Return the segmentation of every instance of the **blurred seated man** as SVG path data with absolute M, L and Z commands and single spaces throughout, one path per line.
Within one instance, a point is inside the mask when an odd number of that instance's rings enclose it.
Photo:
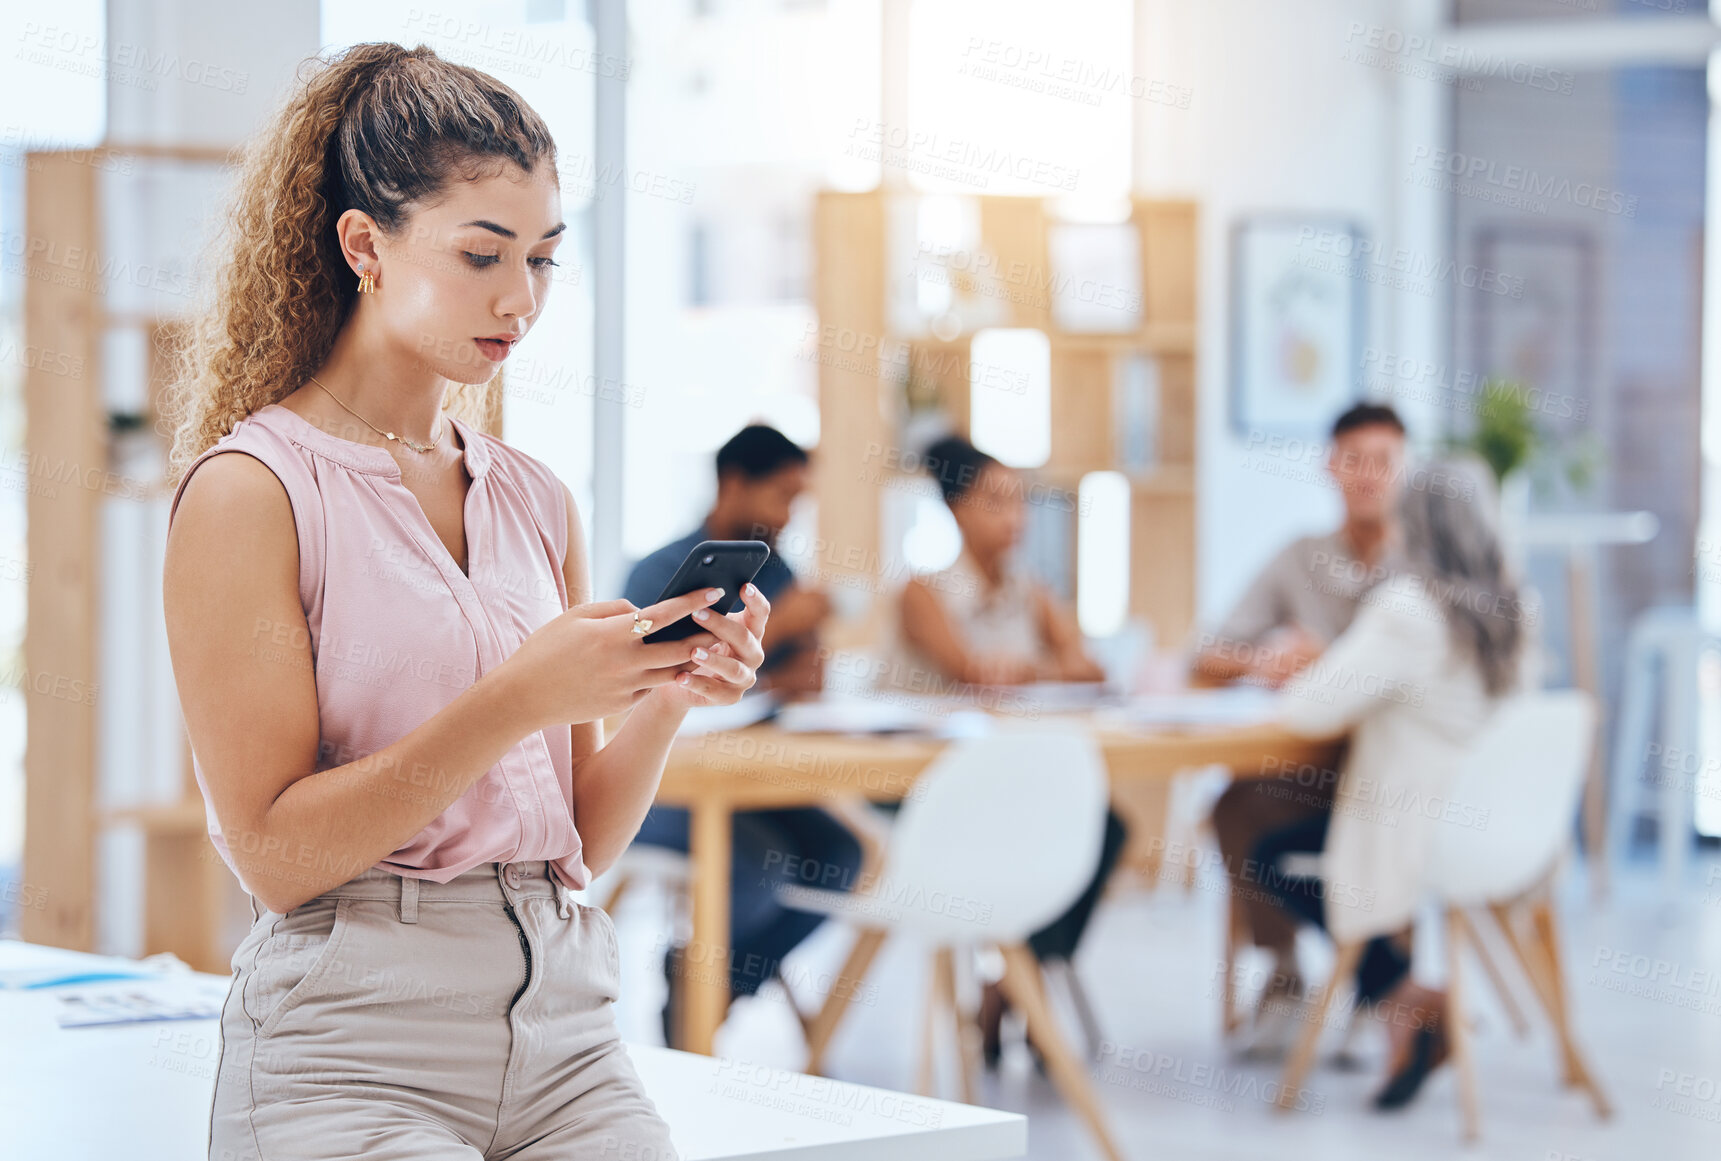
M 639 607 L 653 604 L 693 546 L 706 539 L 759 539 L 773 545 L 773 552 L 753 582 L 772 605 L 759 686 L 780 690 L 805 691 L 819 688 L 817 630 L 831 609 L 824 593 L 802 586 L 775 551 L 775 540 L 788 522 L 793 501 L 807 486 L 808 454 L 772 427 L 750 424 L 724 444 L 716 454 L 717 498 L 700 527 L 641 560 L 629 576 L 624 597 Z M 820 924 L 821 916 L 779 907 L 774 894 L 777 883 L 806 883 L 841 888 L 852 885 L 861 864 L 861 848 L 851 832 L 821 809 L 796 809 L 737 813 L 734 817 L 729 962 L 732 995 L 747 996 L 777 972 L 781 960 Z M 653 806 L 634 841 L 685 852 L 689 849 L 689 815 L 685 809 Z M 666 1042 L 671 1042 L 671 1015 L 677 997 L 681 949 L 671 949 L 664 962 L 672 996 L 664 1011 Z M 722 949 L 698 949 L 703 957 Z
M 776 550 L 776 541 L 789 520 L 794 501 L 807 487 L 809 454 L 772 427 L 755 424 L 745 427 L 719 449 L 716 456 L 717 494 L 712 509 L 697 528 L 640 560 L 629 576 L 624 597 L 640 607 L 654 602 L 692 548 L 704 540 L 761 540 L 772 546 L 772 553 L 753 582 L 772 605 L 763 643 L 767 656 L 758 673 L 758 688 L 815 693 L 820 687 L 818 629 L 831 615 L 831 600 L 823 591 L 800 584 Z
M 1396 509 L 1404 469 L 1405 429 L 1397 414 L 1386 405 L 1361 403 L 1340 414 L 1333 426 L 1327 466 L 1344 506 L 1344 522 L 1334 532 L 1295 539 L 1272 558 L 1216 632 L 1203 634 L 1193 668 L 1198 683 L 1246 681 L 1279 688 L 1348 628 L 1364 593 L 1402 564 L 1402 540 Z M 1255 845 L 1267 833 L 1329 813 L 1338 772 L 1325 770 L 1317 781 L 1239 778 L 1224 792 L 1213 810 L 1213 823 L 1237 901 L 1254 944 L 1274 952 L 1277 967 L 1263 997 L 1262 1012 L 1277 1010 L 1277 996 L 1299 997 L 1302 987 L 1295 960 L 1295 925 L 1246 879 Z M 1282 1022 L 1271 1034 L 1280 1035 L 1290 1030 Z M 1263 1048 L 1269 1029 L 1258 1028 Z
M 920 688 L 915 672 L 927 669 L 952 682 L 1010 686 L 1036 681 L 1096 682 L 1105 679 L 1102 669 L 1085 652 L 1077 622 L 1046 587 L 1030 577 L 1014 558 L 1025 524 L 1024 487 L 1020 475 L 957 436 L 936 441 L 924 458 L 961 532 L 962 548 L 957 562 L 943 572 L 909 581 L 900 597 L 900 631 L 907 672 L 893 675 Z M 1093 881 L 1066 913 L 1028 939 L 1039 960 L 1070 960 L 1125 843 L 1126 831 L 1117 814 L 1108 812 L 1101 860 Z M 999 1026 L 1005 1003 L 995 985 L 987 983 L 981 1010 L 984 1058 L 990 1066 L 1000 1059 Z

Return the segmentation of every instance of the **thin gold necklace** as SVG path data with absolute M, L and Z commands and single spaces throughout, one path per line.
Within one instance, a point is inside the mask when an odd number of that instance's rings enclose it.
M 433 441 L 428 445 L 419 443 L 409 438 L 379 428 L 352 409 L 314 376 L 310 374 L 309 379 L 332 397 L 340 406 L 380 435 L 390 440 L 401 443 L 418 453 L 428 453 L 438 449 L 445 425 L 440 422 Z

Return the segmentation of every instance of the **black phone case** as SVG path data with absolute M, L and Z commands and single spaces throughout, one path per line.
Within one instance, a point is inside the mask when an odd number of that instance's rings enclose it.
M 754 578 L 769 558 L 770 546 L 762 541 L 701 541 L 690 551 L 660 595 L 660 601 L 710 587 L 722 587 L 726 595 L 710 608 L 724 616 L 741 605 L 740 589 Z M 644 636 L 644 642 L 675 641 L 703 632 L 703 626 L 688 615 Z M 710 565 L 700 563 L 708 553 L 716 557 Z

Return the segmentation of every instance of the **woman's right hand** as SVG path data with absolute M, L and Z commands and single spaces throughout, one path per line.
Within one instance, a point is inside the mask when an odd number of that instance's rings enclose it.
M 626 599 L 576 605 L 534 631 L 503 664 L 538 728 L 597 720 L 627 710 L 657 686 L 672 682 L 680 672 L 691 667 L 695 648 L 712 646 L 716 637 L 705 631 L 680 640 L 649 643 L 633 632 L 636 612 L 658 629 L 722 598 L 722 589 L 707 589 L 639 609 Z

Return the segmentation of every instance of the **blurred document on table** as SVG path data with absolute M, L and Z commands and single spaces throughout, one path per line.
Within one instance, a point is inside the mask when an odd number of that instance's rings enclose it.
M 125 983 L 86 987 L 56 993 L 56 1021 L 61 1028 L 95 1027 L 129 1023 L 213 1019 L 219 1017 L 230 980 L 191 972 Z
M 1140 726 L 1196 726 L 1233 727 L 1262 724 L 1275 716 L 1278 694 L 1258 686 L 1235 686 L 1228 688 L 1142 696 L 1131 700 L 1128 704 L 1115 712 L 1115 720 L 1122 724 Z
M 897 695 L 873 697 L 859 696 L 833 696 L 828 694 L 816 699 L 792 703 L 784 707 L 775 719 L 775 724 L 786 733 L 883 734 L 892 733 L 917 733 L 936 734 L 944 727 L 947 714 L 940 714 L 933 699 L 908 698 Z
M 677 733 L 677 737 L 693 737 L 716 732 L 741 729 L 771 718 L 778 711 L 778 702 L 775 696 L 767 691 L 743 696 L 738 702 L 730 705 L 695 706 L 688 710 Z

